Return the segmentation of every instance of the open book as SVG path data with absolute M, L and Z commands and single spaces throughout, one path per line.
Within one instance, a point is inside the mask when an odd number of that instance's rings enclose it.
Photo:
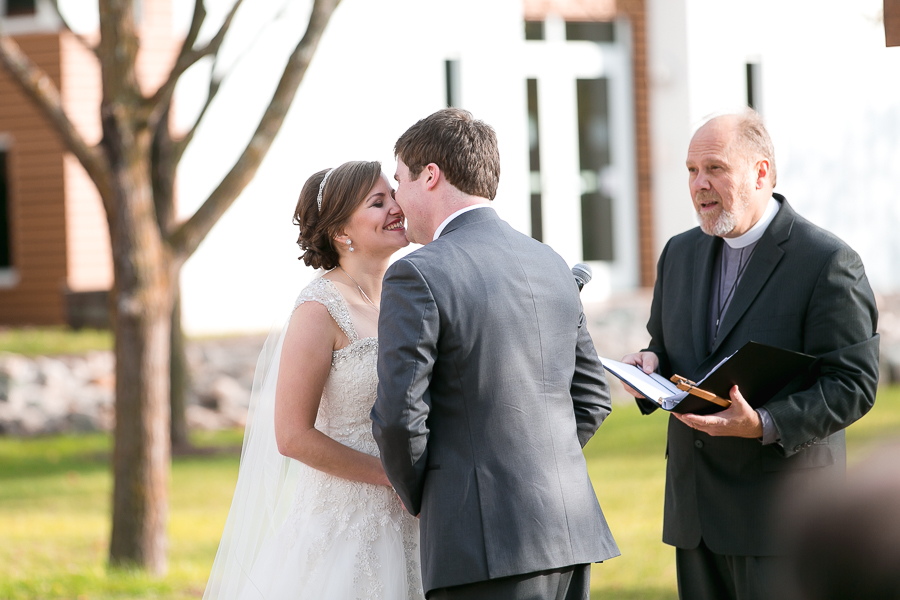
M 816 359 L 812 356 L 750 341 L 736 352 L 722 360 L 701 380 L 695 383 L 687 380 L 677 374 L 668 380 L 656 373 L 646 374 L 640 368 L 617 361 L 600 357 L 604 367 L 611 373 L 665 410 L 680 413 L 708 414 L 724 410 L 730 403 L 730 389 L 737 384 L 742 395 L 754 409 L 762 406 L 794 378 L 806 372 Z

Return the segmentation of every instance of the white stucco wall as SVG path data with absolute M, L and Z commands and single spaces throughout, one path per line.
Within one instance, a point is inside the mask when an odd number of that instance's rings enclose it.
M 216 226 L 184 268 L 182 280 L 185 326 L 191 333 L 266 330 L 274 320 L 285 318 L 296 296 L 314 272 L 298 262 L 297 229 L 290 221 L 302 184 L 311 173 L 350 160 L 381 160 L 388 176 L 394 175 L 393 143 L 413 122 L 445 106 L 444 60 L 460 60 L 461 105 L 496 128 L 500 142 L 502 178 L 495 206 L 500 215 L 525 232 L 531 226 L 528 205 L 526 102 L 523 79 L 517 71 L 505 69 L 523 40 L 521 2 L 513 0 L 486 3 L 467 0 L 449 2 L 406 0 L 343 0 L 331 21 L 284 126 L 255 179 Z M 186 215 L 194 211 L 232 165 L 249 136 L 272 91 L 286 57 L 303 32 L 308 3 L 294 1 L 286 17 L 268 28 L 234 70 L 184 159 L 179 174 L 180 211 Z M 197 88 L 185 85 L 179 91 L 179 111 L 186 122 L 203 93 L 202 80 Z M 257 0 L 252 6 L 277 8 L 283 1 Z
M 553 43 L 525 46 L 521 0 L 497 0 L 487 3 L 474 0 L 386 0 L 376 3 L 364 0 L 344 0 L 333 17 L 284 126 L 255 179 L 217 225 L 185 267 L 182 278 L 184 324 L 190 333 L 261 330 L 287 315 L 295 296 L 314 273 L 297 261 L 296 228 L 289 222 L 302 184 L 310 174 L 348 160 L 379 159 L 390 176 L 395 167 L 391 149 L 398 136 L 415 121 L 445 106 L 445 59 L 458 60 L 460 67 L 459 105 L 496 128 L 500 144 L 502 178 L 494 208 L 514 227 L 527 234 L 531 227 L 525 78 L 538 77 L 544 111 L 554 93 L 569 93 L 568 102 L 542 116 L 542 173 L 561 185 L 562 193 L 546 195 L 544 210 L 544 239 L 571 264 L 582 260 L 580 238 L 580 172 L 578 167 L 575 92 L 575 77 L 617 77 L 616 85 L 632 85 L 618 73 L 630 62 L 623 50 L 579 42 L 556 48 Z M 183 216 L 192 213 L 234 162 L 268 100 L 286 56 L 302 32 L 309 2 L 293 0 L 285 17 L 270 26 L 238 62 L 183 161 L 179 176 L 179 197 Z M 588 300 L 637 283 L 636 216 L 620 209 L 617 215 L 617 263 L 595 265 L 595 279 L 584 295 Z M 239 11 L 232 49 L 223 58 L 220 68 L 227 70 L 255 34 L 285 0 L 260 0 L 251 19 Z M 197 68 L 197 83 L 179 88 L 177 115 L 187 124 L 205 94 L 202 68 Z M 560 83 L 539 67 L 558 50 L 563 56 L 587 59 L 588 66 L 566 63 Z M 618 149 L 632 158 L 631 127 L 613 130 Z M 633 193 L 633 172 L 626 172 L 630 161 L 616 155 L 627 180 L 620 183 L 623 197 Z M 557 136 L 574 145 L 575 154 L 565 162 Z M 610 100 L 631 110 L 631 95 L 626 92 Z M 631 123 L 631 115 L 620 109 L 624 122 Z M 551 127 L 556 116 L 565 127 Z
M 745 65 L 750 60 L 761 63 L 761 106 L 776 145 L 778 188 L 801 214 L 836 233 L 861 253 L 875 290 L 900 290 L 900 237 L 895 235 L 900 218 L 900 48 L 886 49 L 878 16 L 881 0 L 758 0 L 647 0 L 653 210 L 656 253 L 670 236 L 695 226 L 683 162 L 692 130 L 708 113 L 742 106 L 746 98 Z M 523 39 L 522 0 L 343 0 L 332 20 L 282 130 L 253 182 L 224 216 L 183 269 L 184 322 L 191 333 L 263 330 L 286 316 L 297 293 L 314 273 L 297 260 L 296 228 L 289 222 L 302 184 L 312 172 L 349 160 L 380 159 L 388 176 L 393 174 L 392 144 L 409 125 L 445 105 L 444 60 L 460 60 L 460 104 L 498 129 L 503 174 L 495 207 L 515 228 L 530 232 L 525 82 L 535 65 Z M 276 84 L 284 62 L 303 32 L 311 0 L 256 0 L 241 9 L 218 69 L 230 74 L 182 164 L 178 182 L 181 215 L 191 214 L 230 168 L 248 140 Z M 208 64 L 202 64 L 178 87 L 176 117 L 186 127 L 204 98 Z M 552 218 L 544 221 L 564 256 L 571 231 L 580 232 L 578 223 L 553 228 Z M 210 0 L 207 36 L 212 34 L 232 0 Z M 86 32 L 96 28 L 96 20 L 71 0 L 70 20 Z M 606 283 L 593 283 L 595 292 L 620 289 L 622 277 L 636 278 L 636 269 L 629 275 L 609 270 Z M 192 3 L 173 2 L 176 21 L 186 29 Z M 553 215 L 564 208 L 557 202 L 544 208 Z M 287 7 L 280 20 L 270 21 L 282 6 Z M 551 158 L 560 148 L 541 148 Z M 576 247 L 567 260 L 578 260 Z
M 684 162 L 687 145 L 690 138 L 690 96 L 688 82 L 689 65 L 688 57 L 686 0 L 647 0 L 647 43 L 650 107 L 649 123 L 651 147 L 651 182 L 655 252 L 657 256 L 671 236 L 694 226 L 695 222 L 688 192 Z
M 887 292 L 900 288 L 900 238 L 895 234 L 900 222 L 900 48 L 885 49 L 883 29 L 878 19 L 881 0 L 798 0 L 791 2 L 766 0 L 750 3 L 739 0 L 650 0 L 650 36 L 654 196 L 657 252 L 669 237 L 694 225 L 683 161 L 691 132 L 708 113 L 741 107 L 746 99 L 745 63 L 756 60 L 761 66 L 761 109 L 774 140 L 778 173 L 778 189 L 802 215 L 840 236 L 861 254 L 874 289 Z

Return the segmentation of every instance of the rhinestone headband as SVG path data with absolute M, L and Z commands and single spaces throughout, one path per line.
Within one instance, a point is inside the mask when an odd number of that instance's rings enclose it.
M 322 204 L 323 198 L 323 191 L 327 180 L 331 174 L 335 169 L 331 168 L 326 174 L 323 178 L 319 186 L 317 198 L 318 211 L 321 213 Z

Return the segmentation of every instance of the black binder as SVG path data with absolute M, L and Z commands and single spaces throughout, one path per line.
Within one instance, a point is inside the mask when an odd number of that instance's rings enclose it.
M 605 368 L 614 375 L 665 410 L 678 413 L 709 414 L 721 411 L 730 406 L 730 389 L 737 384 L 742 395 L 754 409 L 762 406 L 795 378 L 806 373 L 816 360 L 813 356 L 750 341 L 711 370 L 704 379 L 695 383 L 675 373 L 669 382 L 656 373 L 646 374 L 638 368 L 605 358 L 601 358 Z
M 758 408 L 762 406 L 797 376 L 804 374 L 817 359 L 813 356 L 750 341 L 718 365 L 702 380 L 693 385 L 688 381 L 678 387 L 690 394 L 669 410 L 679 413 L 712 414 L 726 408 L 697 394 L 695 390 L 705 391 L 725 400 L 730 404 L 730 389 L 737 384 L 742 395 L 751 407 Z M 676 381 L 677 376 L 673 376 L 671 380 Z

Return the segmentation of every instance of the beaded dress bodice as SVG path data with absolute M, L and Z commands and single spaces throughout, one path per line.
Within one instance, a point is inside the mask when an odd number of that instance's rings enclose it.
M 351 589 L 340 593 L 341 597 L 377 600 L 394 600 L 397 581 L 384 579 L 405 573 L 402 598 L 412 600 L 420 600 L 422 596 L 421 577 L 418 558 L 418 521 L 405 511 L 391 488 L 344 479 L 319 471 L 300 463 L 300 481 L 287 521 L 286 554 L 299 553 L 292 567 L 298 574 L 297 586 L 302 590 L 321 590 L 324 584 L 316 579 L 323 573 L 332 572 L 335 557 L 347 552 L 351 553 L 353 569 Z M 314 301 L 323 305 L 350 341 L 349 345 L 333 352 L 331 369 L 321 398 L 315 428 L 342 444 L 365 454 L 380 456 L 371 428 L 370 411 L 376 399 L 378 342 L 374 337 L 360 339 L 353 324 L 347 304 L 333 283 L 326 278 L 314 279 L 302 292 L 295 303 L 295 309 L 305 302 Z
M 353 324 L 348 307 L 334 284 L 328 279 L 318 278 L 306 287 L 296 301 L 295 308 L 308 301 L 314 301 L 323 305 L 350 341 L 350 345 L 333 352 L 331 370 L 322 397 L 315 426 L 319 430 L 343 444 L 361 452 L 375 456 L 380 455 L 371 430 L 370 410 L 376 399 L 377 381 L 377 359 L 378 343 L 375 337 L 360 339 Z

